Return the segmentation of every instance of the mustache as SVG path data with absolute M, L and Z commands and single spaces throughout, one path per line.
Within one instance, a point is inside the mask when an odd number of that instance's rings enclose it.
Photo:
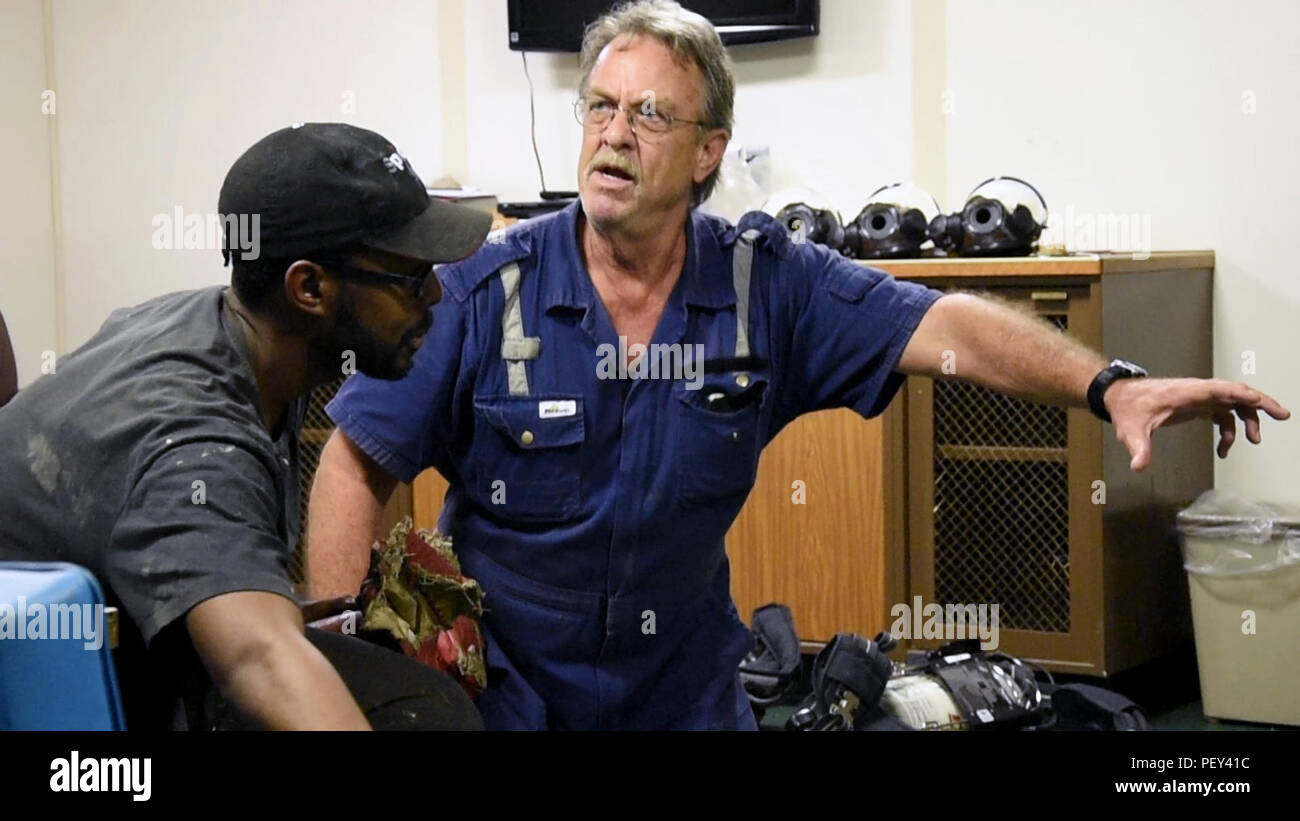
M 633 162 L 627 158 L 616 154 L 599 154 L 588 164 L 587 171 L 588 175 L 599 169 L 606 168 L 611 168 L 619 170 L 629 175 L 635 181 L 639 181 L 640 176 L 639 170 Z

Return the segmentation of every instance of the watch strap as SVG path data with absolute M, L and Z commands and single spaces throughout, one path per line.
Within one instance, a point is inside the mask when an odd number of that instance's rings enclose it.
M 1120 379 L 1141 377 L 1146 375 L 1146 371 L 1137 366 L 1118 360 L 1112 360 L 1111 364 L 1095 376 L 1087 390 L 1086 396 L 1089 407 L 1093 414 L 1104 422 L 1111 423 L 1112 419 L 1104 403 L 1104 395 L 1108 388 L 1116 381 Z

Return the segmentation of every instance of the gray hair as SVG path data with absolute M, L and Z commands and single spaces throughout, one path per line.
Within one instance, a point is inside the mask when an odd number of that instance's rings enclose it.
M 579 62 L 581 74 L 579 92 L 584 97 L 589 89 L 590 74 L 599 55 L 608 44 L 620 36 L 644 34 L 653 37 L 665 45 L 680 63 L 693 62 L 700 70 L 705 80 L 703 124 L 706 129 L 732 129 L 735 82 L 730 58 L 715 28 L 705 17 L 684 8 L 672 0 L 637 0 L 623 3 L 589 25 L 584 33 Z M 693 187 L 692 204 L 698 205 L 707 199 L 717 184 L 722 164 L 703 181 Z

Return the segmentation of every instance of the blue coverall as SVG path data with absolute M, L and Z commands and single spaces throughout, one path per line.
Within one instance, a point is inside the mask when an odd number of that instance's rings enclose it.
M 703 375 L 661 366 L 656 378 L 610 379 L 601 353 L 620 349 L 616 332 L 587 272 L 576 240 L 580 202 L 560 212 L 514 226 L 467 259 L 440 270 L 445 296 L 410 374 L 396 382 L 352 376 L 327 409 L 340 428 L 386 470 L 404 482 L 433 466 L 451 483 L 438 525 L 452 540 L 464 568 L 485 589 L 487 660 L 499 673 L 478 702 L 488 728 L 752 728 L 756 726 L 736 671 L 753 642 L 731 599 L 724 538 L 755 480 L 760 451 L 790 420 L 810 411 L 847 405 L 866 418 L 881 413 L 903 380 L 893 371 L 918 321 L 940 293 L 854 262 L 815 244 L 794 242 L 781 225 L 761 212 L 748 214 L 736 225 L 693 211 L 688 222 L 686 264 L 653 336 L 652 345 L 677 344 L 680 358 L 702 346 L 704 362 L 733 368 Z

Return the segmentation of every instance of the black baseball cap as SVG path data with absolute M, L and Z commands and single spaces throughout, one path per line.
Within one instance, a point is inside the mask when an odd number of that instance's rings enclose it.
M 220 190 L 218 209 L 226 226 L 241 224 L 230 215 L 257 217 L 258 257 L 289 260 L 308 253 L 362 246 L 430 262 L 451 262 L 468 256 L 482 243 L 493 222 L 488 213 L 429 198 L 425 186 L 404 156 L 387 139 L 372 131 L 342 123 L 298 123 L 263 137 L 234 162 Z M 241 245 L 226 233 L 223 254 L 227 262 L 241 254 Z

